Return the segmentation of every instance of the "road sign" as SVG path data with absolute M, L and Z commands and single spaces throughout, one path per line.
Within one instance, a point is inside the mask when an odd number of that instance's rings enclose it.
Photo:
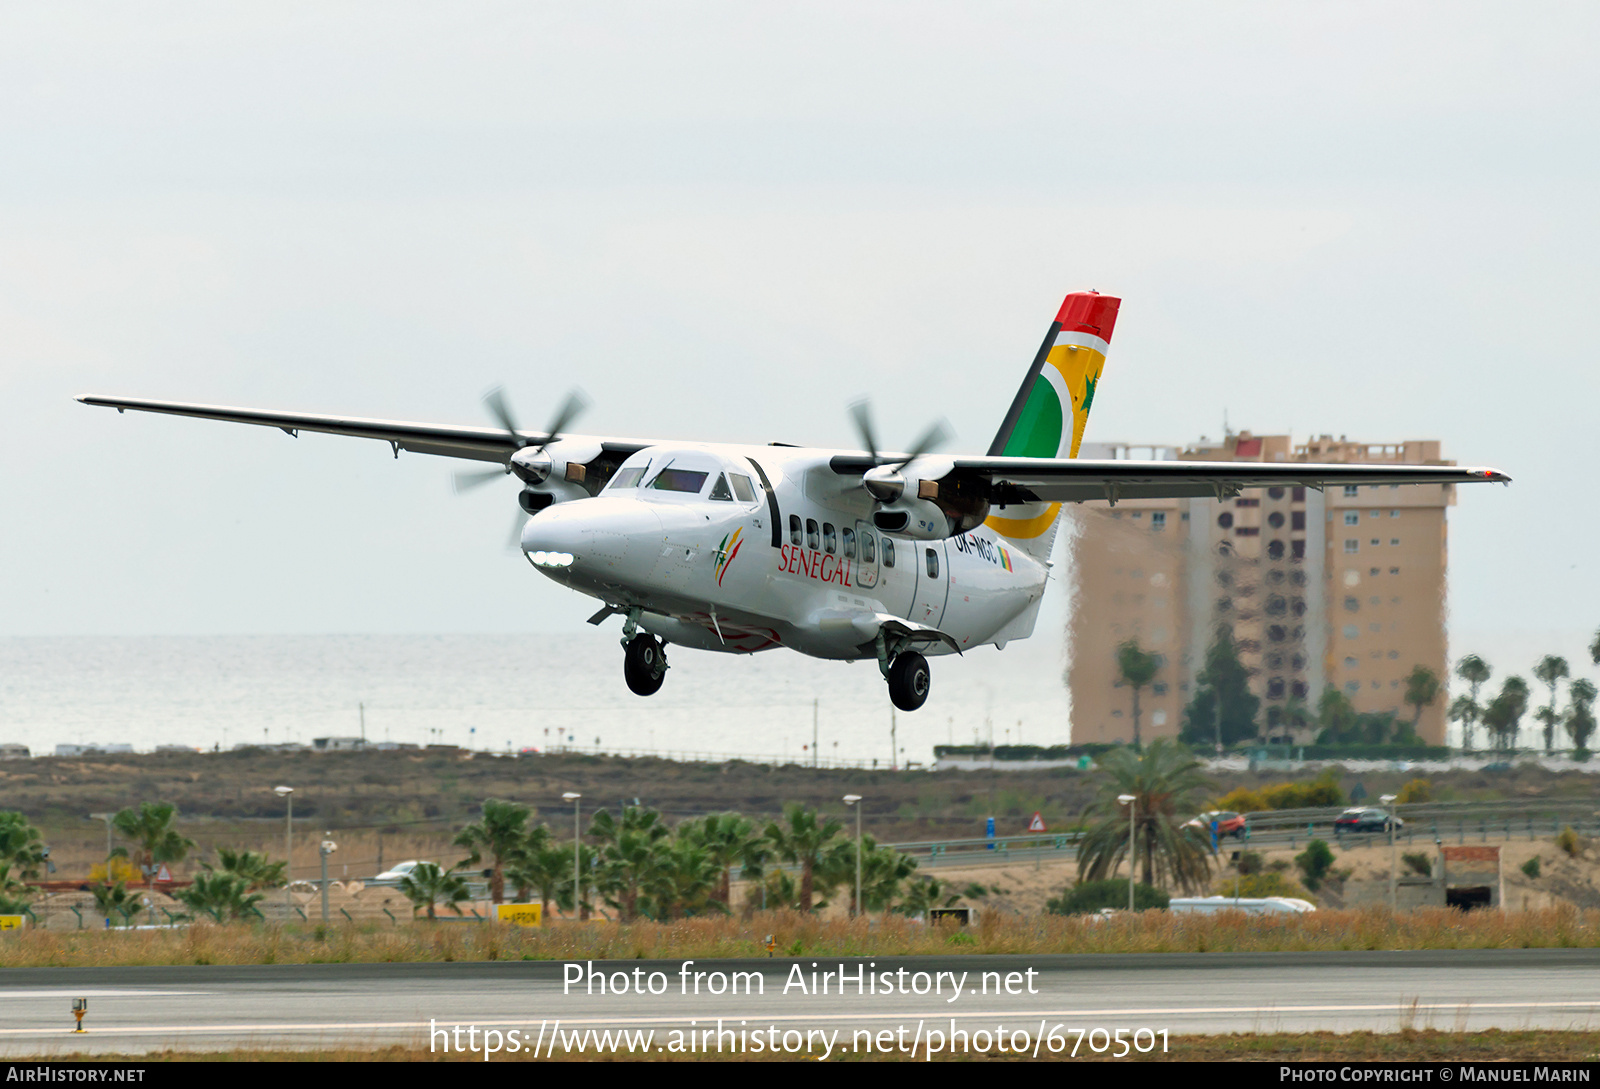
M 25 916 L 21 915 L 0 915 L 0 931 L 11 930 L 18 930 L 24 927 Z
M 499 921 L 525 927 L 540 927 L 542 920 L 542 904 L 502 904 L 497 906 L 496 913 Z
M 1046 832 L 1046 827 L 1040 812 L 1036 811 L 1033 815 L 1027 830 L 1030 832 Z
M 173 881 L 172 874 L 164 862 L 157 871 L 154 879 L 156 882 L 169 883 Z

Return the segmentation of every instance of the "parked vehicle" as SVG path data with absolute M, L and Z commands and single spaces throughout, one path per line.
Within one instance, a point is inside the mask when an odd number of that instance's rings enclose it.
M 1215 896 L 1203 898 L 1175 898 L 1169 902 L 1169 911 L 1176 913 L 1193 914 L 1212 914 L 1224 911 L 1238 911 L 1252 915 L 1296 914 L 1316 911 L 1315 906 L 1303 899 L 1287 897 L 1239 898 Z
M 1207 811 L 1186 823 L 1209 833 L 1213 820 L 1216 821 L 1218 839 L 1230 835 L 1240 839 L 1245 837 L 1248 827 L 1248 816 L 1231 811 Z
M 1359 833 L 1364 832 L 1387 832 L 1391 826 L 1397 831 L 1403 830 L 1405 823 L 1403 819 L 1396 817 L 1391 817 L 1387 811 L 1379 808 L 1354 808 L 1345 810 L 1334 822 L 1335 832 Z
M 416 867 L 422 864 L 421 860 L 410 860 L 401 862 L 370 880 L 375 881 L 397 881 L 410 875 Z

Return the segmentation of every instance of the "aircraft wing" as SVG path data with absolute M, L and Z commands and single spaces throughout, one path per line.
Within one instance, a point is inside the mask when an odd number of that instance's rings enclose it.
M 302 431 L 381 440 L 391 444 L 397 457 L 400 450 L 417 453 L 503 463 L 520 447 L 517 438 L 536 445 L 550 438 L 541 432 L 511 432 L 493 427 L 431 424 L 217 406 L 139 399 L 85 395 L 77 398 L 80 402 L 95 406 L 178 415 L 278 428 L 293 437 Z M 607 451 L 626 454 L 647 444 L 630 440 L 600 440 Z
M 992 502 L 1072 502 L 1144 498 L 1229 497 L 1243 489 L 1273 486 L 1305 486 L 1319 489 L 1334 485 L 1509 482 L 1509 476 L 1493 468 L 1405 464 L 1328 464 L 1289 462 L 1224 462 L 1051 459 L 1018 457 L 934 457 L 926 459 L 944 475 L 987 478 Z M 868 456 L 838 455 L 828 463 L 837 475 L 863 473 L 875 463 Z M 915 476 L 918 465 L 913 463 L 907 472 Z

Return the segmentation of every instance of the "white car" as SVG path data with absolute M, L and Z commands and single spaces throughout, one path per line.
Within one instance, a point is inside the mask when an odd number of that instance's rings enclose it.
M 397 864 L 390 869 L 378 875 L 371 880 L 375 881 L 397 880 L 409 876 L 423 862 L 419 860 L 409 860 Z

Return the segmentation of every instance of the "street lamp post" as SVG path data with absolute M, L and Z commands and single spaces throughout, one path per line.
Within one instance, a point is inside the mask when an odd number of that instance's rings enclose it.
M 1386 822 L 1391 850 L 1389 884 L 1391 911 L 1397 912 L 1397 887 L 1396 844 L 1394 822 L 1394 805 L 1397 795 L 1384 795 L 1380 797 L 1380 802 L 1387 807 L 1388 815 Z
M 1135 838 L 1135 806 L 1136 796 L 1129 794 L 1120 794 L 1117 799 L 1119 803 L 1129 807 L 1129 839 L 1128 843 L 1129 871 L 1129 909 L 1130 915 L 1134 910 Z
M 322 840 L 319 850 L 321 861 L 321 883 L 320 887 L 321 895 L 322 920 L 325 925 L 329 922 L 328 865 L 328 856 L 336 850 L 336 844 L 330 840 Z
M 844 796 L 843 800 L 847 805 L 855 808 L 857 820 L 856 854 L 856 878 L 854 908 L 854 916 L 862 913 L 862 849 L 861 808 L 859 804 L 862 800 L 862 796 L 851 794 Z
M 115 814 L 109 813 L 91 813 L 86 819 L 105 821 L 107 840 L 106 857 L 109 865 L 112 849 L 112 820 Z M 109 871 L 108 867 L 108 883 L 110 882 Z
M 581 849 L 580 814 L 580 807 L 581 793 L 573 792 L 567 792 L 562 795 L 563 799 L 573 802 L 574 808 L 574 911 L 576 916 L 581 919 L 580 860 Z
M 273 791 L 286 801 L 285 880 L 285 903 L 290 915 L 294 909 L 290 888 L 292 881 L 292 795 L 295 788 L 279 785 Z

